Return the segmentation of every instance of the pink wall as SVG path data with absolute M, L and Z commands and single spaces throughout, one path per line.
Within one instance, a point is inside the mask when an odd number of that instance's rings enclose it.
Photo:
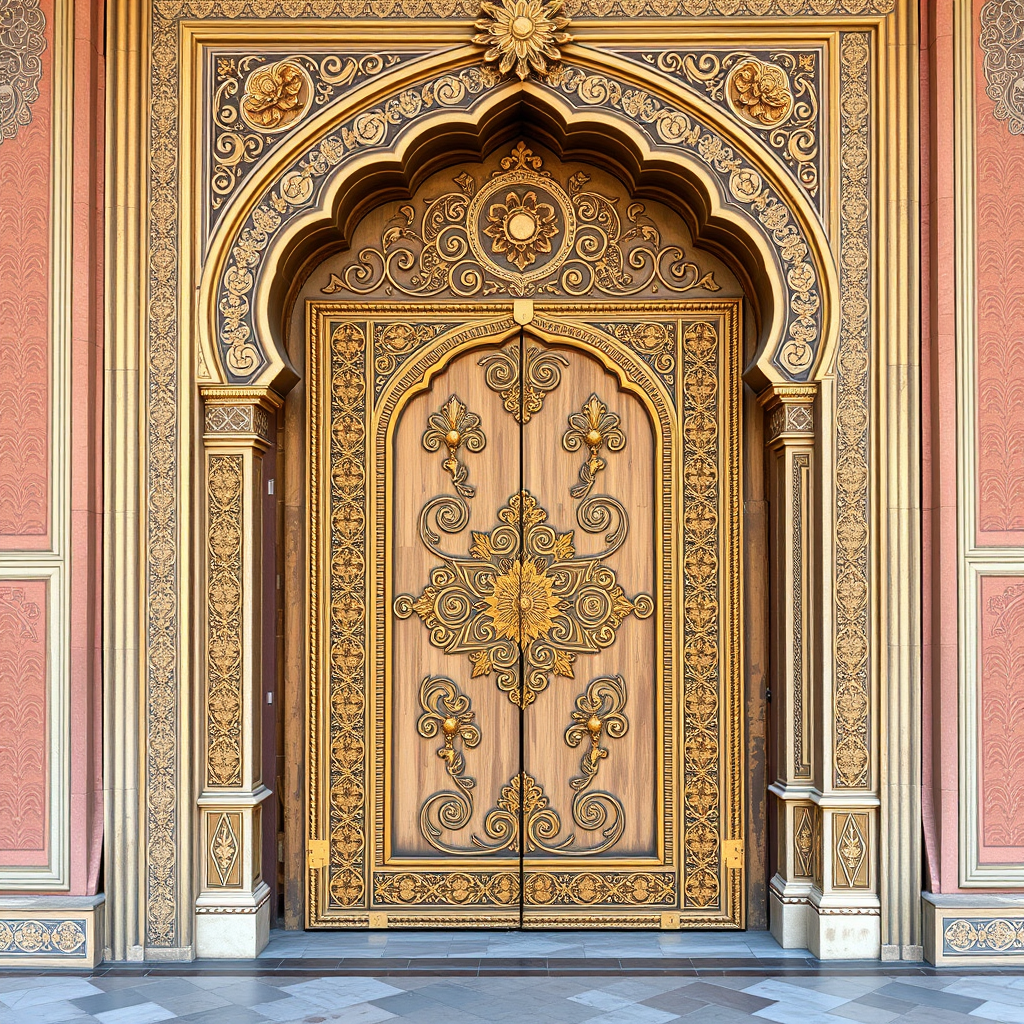
M 31 105 L 31 123 L 19 127 L 16 136 L 0 142 L 0 548 L 49 548 L 49 417 L 50 333 L 49 322 L 50 230 L 52 66 L 52 0 L 45 0 L 41 6 L 46 22 L 46 48 L 38 99 Z
M 46 39 L 40 95 L 30 106 L 30 121 L 0 143 L 0 890 L 4 867 L 47 865 L 52 785 L 64 784 L 47 763 L 51 678 L 68 681 L 70 785 L 64 834 L 70 836 L 70 889 L 73 896 L 97 892 L 102 835 L 101 678 L 100 673 L 102 496 L 102 301 L 104 114 L 103 1 L 42 0 Z M 66 355 L 70 390 L 51 438 L 57 336 L 70 315 Z M 64 109 L 52 68 L 63 64 L 72 66 L 70 111 Z M 70 218 L 69 252 L 52 251 L 56 211 Z M 68 141 L 56 142 L 54 134 L 70 116 L 71 180 L 55 172 L 56 162 L 68 159 Z M 69 620 L 58 630 L 48 622 L 48 599 L 60 585 L 68 590 L 55 595 Z M 59 33 L 60 12 L 75 25 L 73 42 Z M 67 674 L 53 676 L 62 660 Z M 54 520 L 51 511 L 55 495 L 59 499 Z M 50 282 L 70 264 L 67 276 Z

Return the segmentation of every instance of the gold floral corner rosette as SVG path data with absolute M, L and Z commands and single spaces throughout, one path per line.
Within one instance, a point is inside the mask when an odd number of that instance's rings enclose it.
M 792 114 L 794 99 L 788 76 L 781 66 L 751 57 L 737 64 L 730 73 L 727 82 L 727 95 L 730 106 L 741 119 L 758 128 L 771 128 L 784 122 Z
M 307 71 L 294 61 L 283 60 L 256 69 L 249 75 L 240 107 L 240 113 L 243 119 L 251 128 L 264 133 L 275 133 L 285 130 L 303 117 L 312 102 L 313 94 L 312 81 Z
M 571 19 L 559 14 L 563 0 L 551 0 L 545 4 L 540 0 L 501 0 L 501 3 L 483 2 L 481 6 L 482 17 L 475 23 L 479 32 L 474 38 L 475 43 L 488 47 L 483 59 L 489 62 L 497 62 L 502 74 L 514 69 L 521 81 L 527 79 L 532 71 L 541 76 L 548 74 L 549 62 L 557 62 L 562 58 L 557 46 L 572 42 L 573 38 L 566 30 Z

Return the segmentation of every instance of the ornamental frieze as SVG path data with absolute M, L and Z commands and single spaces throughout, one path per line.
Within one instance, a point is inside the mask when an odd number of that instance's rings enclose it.
M 984 54 L 984 71 L 987 95 L 995 104 L 994 117 L 1005 122 L 1011 135 L 1024 135 L 1024 6 L 1017 0 L 989 0 L 981 10 L 979 44 Z

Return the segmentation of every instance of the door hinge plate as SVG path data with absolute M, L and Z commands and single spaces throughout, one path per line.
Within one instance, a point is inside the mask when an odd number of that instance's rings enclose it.
M 323 839 L 309 839 L 307 842 L 307 867 L 311 869 L 323 868 L 328 866 L 329 862 L 329 851 L 330 847 L 329 840 Z
M 744 864 L 744 856 L 745 852 L 743 839 L 733 839 L 729 840 L 724 840 L 722 844 L 722 854 L 724 867 L 732 869 L 738 868 L 742 868 Z

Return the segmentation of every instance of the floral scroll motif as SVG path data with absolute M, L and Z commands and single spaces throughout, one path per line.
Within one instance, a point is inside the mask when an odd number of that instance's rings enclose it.
M 11 919 L 0 919 L 0 954 L 6 957 L 63 956 L 70 958 L 85 958 L 87 954 L 86 924 L 85 919 L 39 920 L 15 918 Z
M 945 922 L 943 933 L 944 953 L 951 954 L 990 956 L 995 953 L 1019 952 L 1024 950 L 1024 918 L 956 918 Z
M 607 748 L 601 745 L 603 737 L 620 738 L 628 732 L 628 720 L 624 714 L 627 698 L 625 681 L 621 675 L 596 678 L 589 683 L 585 691 L 577 697 L 572 715 L 572 724 L 565 731 L 565 742 L 571 747 L 578 747 L 586 741 L 580 764 L 581 774 L 570 780 L 570 787 L 578 792 L 588 787 L 597 775 L 600 761 L 609 757 Z
M 573 531 L 560 533 L 546 523 L 548 514 L 528 491 L 513 495 L 498 513 L 499 525 L 488 533 L 473 531 L 468 557 L 445 553 L 431 522 L 448 534 L 464 529 L 470 512 L 461 500 L 445 495 L 427 501 L 420 516 L 420 542 L 443 562 L 431 571 L 430 582 L 419 596 L 401 595 L 395 601 L 395 613 L 402 619 L 416 613 L 430 631 L 430 643 L 450 654 L 467 654 L 475 677 L 496 674 L 497 685 L 513 703 L 525 708 L 547 687 L 551 674 L 572 679 L 577 656 L 597 652 L 611 645 L 623 620 L 632 613 L 643 619 L 653 612 L 653 601 L 645 593 L 629 599 L 605 561 L 625 543 L 629 521 L 622 504 L 610 497 L 590 498 L 577 507 L 577 523 L 588 533 L 605 533 L 609 547 L 596 556 L 578 556 Z
M 561 366 L 568 366 L 568 359 L 562 354 L 530 343 L 525 346 L 521 369 L 519 344 L 511 343 L 500 350 L 481 357 L 480 364 L 486 368 L 485 382 L 491 390 L 500 394 L 505 408 L 519 423 L 526 423 L 542 409 L 545 395 L 558 387 L 561 380 Z
M 666 51 L 656 55 L 642 54 L 646 62 L 700 90 L 713 102 L 730 110 L 778 153 L 810 196 L 820 201 L 821 122 L 819 54 L 812 51 L 793 53 L 781 51 L 753 52 Z
M 37 0 L 0 0 L 0 143 L 17 135 L 19 128 L 31 122 L 31 106 L 39 96 L 39 86 L 43 70 L 42 55 L 45 49 L 45 18 Z
M 583 406 L 581 412 L 573 413 L 568 417 L 569 429 L 563 434 L 562 444 L 566 451 L 575 452 L 585 445 L 589 451 L 589 457 L 582 465 L 579 472 L 579 482 L 570 488 L 570 495 L 576 499 L 585 498 L 593 488 L 597 475 L 607 464 L 598 454 L 604 447 L 610 452 L 620 452 L 625 446 L 626 438 L 619 426 L 619 416 L 609 411 L 607 405 L 600 400 L 596 394 L 591 394 Z
M 1019 0 L 990 0 L 981 8 L 979 44 L 984 53 L 984 70 L 987 96 L 995 103 L 994 117 L 1005 122 L 1011 135 L 1024 135 L 1024 4 Z
M 488 181 L 481 184 L 465 172 L 453 180 L 458 189 L 431 200 L 421 212 L 412 205 L 401 206 L 397 219 L 383 232 L 379 245 L 361 249 L 355 262 L 331 276 L 322 292 L 366 295 L 378 290 L 423 298 L 449 293 L 461 297 L 497 295 L 526 296 L 549 294 L 576 297 L 596 293 L 625 298 L 649 289 L 681 294 L 696 289 L 719 291 L 713 272 L 703 270 L 677 245 L 662 246 L 659 230 L 642 203 L 630 203 L 620 212 L 616 198 L 587 187 L 591 178 L 579 171 L 563 186 L 543 170 L 543 160 L 520 141 Z
M 214 212 L 221 210 L 254 163 L 278 144 L 278 135 L 299 122 L 311 108 L 324 106 L 341 96 L 361 79 L 376 76 L 415 54 L 345 54 L 276 56 L 257 54 L 239 57 L 223 54 L 215 58 L 215 79 L 212 103 L 213 136 L 212 140 L 211 207 Z
M 475 23 L 479 32 L 474 39 L 476 43 L 489 47 L 483 58 L 489 62 L 497 62 L 501 73 L 512 71 L 522 80 L 528 78 L 531 71 L 542 77 L 549 71 L 548 61 L 556 62 L 561 59 L 557 46 L 571 42 L 573 38 L 566 30 L 571 20 L 559 14 L 564 0 L 500 0 L 496 2 L 485 1 L 481 5 L 482 17 Z
M 432 413 L 428 418 L 428 427 L 422 438 L 423 447 L 429 452 L 437 452 L 444 444 L 449 454 L 442 464 L 450 476 L 457 493 L 464 498 L 472 498 L 475 493 L 475 487 L 467 482 L 469 469 L 456 455 L 463 446 L 468 452 L 479 453 L 486 446 L 486 438 L 480 427 L 480 418 L 477 414 L 469 412 L 463 402 L 453 393 L 438 412 Z

